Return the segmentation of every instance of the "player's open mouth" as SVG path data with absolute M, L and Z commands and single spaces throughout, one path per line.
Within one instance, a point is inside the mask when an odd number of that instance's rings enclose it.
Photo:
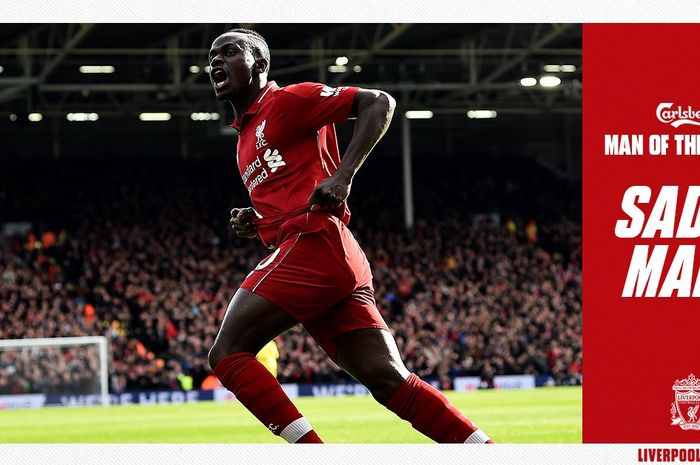
M 215 88 L 218 89 L 222 88 L 228 82 L 229 78 L 227 73 L 222 67 L 217 67 L 212 69 L 210 74 Z

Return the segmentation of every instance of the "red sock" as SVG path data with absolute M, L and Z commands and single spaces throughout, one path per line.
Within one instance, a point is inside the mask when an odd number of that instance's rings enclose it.
M 323 443 L 306 419 L 301 414 L 289 399 L 274 376 L 261 364 L 256 360 L 252 353 L 233 353 L 219 361 L 215 368 L 214 373 L 225 387 L 235 394 L 239 401 L 274 434 L 282 437 L 288 442 Z
M 415 429 L 438 443 L 485 443 L 491 439 L 454 407 L 444 395 L 412 373 L 387 402 L 387 408 L 395 413 L 401 418 L 410 422 Z

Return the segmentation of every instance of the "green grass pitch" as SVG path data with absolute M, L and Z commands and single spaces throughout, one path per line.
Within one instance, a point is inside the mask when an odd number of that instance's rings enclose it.
M 64 408 L 60 407 L 35 410 L 0 411 L 0 443 L 153 443 L 244 443 L 285 442 L 270 433 L 239 403 L 202 402 L 193 404 Z M 498 443 L 581 443 L 582 427 L 581 388 L 557 387 L 507 391 L 447 392 L 450 400 Z M 368 396 L 355 397 L 297 398 L 295 403 L 325 441 L 332 443 L 420 443 L 429 441 Z

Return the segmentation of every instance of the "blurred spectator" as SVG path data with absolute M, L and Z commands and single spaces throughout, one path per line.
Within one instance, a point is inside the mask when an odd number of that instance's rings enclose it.
M 525 233 L 527 238 L 530 242 L 536 242 L 538 238 L 538 228 L 536 223 L 534 219 L 531 219 L 528 223 L 525 229 Z
M 21 338 L 108 335 L 111 342 L 111 391 L 212 386 L 207 357 L 229 300 L 248 271 L 261 260 L 266 252 L 254 241 L 237 239 L 228 229 L 229 208 L 250 204 L 230 162 L 131 164 L 61 164 L 32 169 L 30 177 L 10 168 L 0 173 L 0 188 L 8 202 L 0 205 L 0 219 L 33 222 L 36 228 L 27 235 L 10 237 L 0 244 L 0 338 Z M 437 173 L 423 159 L 417 161 L 415 228 L 406 232 L 401 226 L 401 200 L 394 186 L 401 184 L 393 160 L 371 161 L 354 183 L 350 204 L 354 214 L 351 224 L 373 267 L 377 304 L 392 330 L 409 369 L 448 388 L 454 375 L 479 375 L 488 386 L 496 374 L 547 374 L 558 384 L 579 384 L 582 377 L 581 340 L 581 254 L 580 199 L 560 194 L 581 191 L 525 160 L 470 157 L 465 163 Z M 0 392 L 71 392 L 94 388 L 98 360 L 83 349 L 62 349 L 34 356 L 29 352 L 0 352 Z M 279 379 L 283 382 L 350 381 L 299 326 L 279 338 Z M 510 218 L 505 224 L 471 220 L 472 212 Z

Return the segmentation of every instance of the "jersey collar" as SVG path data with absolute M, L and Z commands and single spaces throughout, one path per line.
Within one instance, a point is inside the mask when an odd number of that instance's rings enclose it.
M 261 90 L 256 99 L 250 107 L 246 112 L 241 119 L 241 123 L 239 124 L 238 120 L 234 120 L 230 126 L 238 131 L 245 125 L 247 119 L 248 119 L 257 113 L 263 102 L 273 91 L 279 88 L 275 81 L 269 81 L 265 87 Z

